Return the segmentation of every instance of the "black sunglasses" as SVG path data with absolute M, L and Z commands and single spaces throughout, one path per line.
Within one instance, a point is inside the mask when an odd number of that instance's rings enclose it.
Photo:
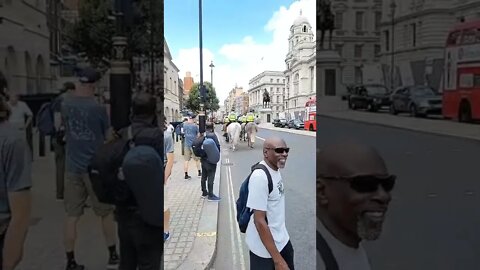
M 265 149 L 273 150 L 277 153 L 280 154 L 284 153 L 285 151 L 288 155 L 290 148 L 286 147 L 285 148 L 279 147 L 277 148 L 267 148 Z
M 368 175 L 359 176 L 347 178 L 345 177 L 329 177 L 321 176 L 321 178 L 329 180 L 344 180 L 349 182 L 351 188 L 357 192 L 362 193 L 372 193 L 377 191 L 380 185 L 386 192 L 391 192 L 395 186 L 396 176 L 394 175 L 390 175 L 385 177 L 381 177 Z

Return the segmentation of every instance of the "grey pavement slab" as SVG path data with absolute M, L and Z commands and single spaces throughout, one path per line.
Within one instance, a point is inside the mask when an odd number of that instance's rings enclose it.
M 36 149 L 33 167 L 33 186 L 32 190 L 33 198 L 33 204 L 31 224 L 26 241 L 23 259 L 17 270 L 56 270 L 64 269 L 65 257 L 63 241 L 64 229 L 64 220 L 65 216 L 63 202 L 57 202 L 55 198 L 55 172 L 54 157 L 53 153 L 48 151 L 46 157 L 39 157 Z M 105 270 L 108 258 L 108 254 L 101 229 L 100 221 L 93 215 L 91 209 L 86 209 L 85 215 L 81 218 L 78 228 L 78 238 L 76 248 L 76 257 L 78 262 L 84 264 L 88 270 Z M 35 150 L 38 146 L 37 140 L 35 140 Z
M 189 174 L 193 178 L 189 180 L 184 180 L 184 158 L 181 154 L 181 145 L 179 141 L 175 145 L 175 161 L 172 173 L 168 185 L 168 197 L 171 213 L 170 229 L 171 237 L 165 244 L 164 266 L 164 270 L 179 269 L 203 270 L 208 268 L 215 253 L 217 234 L 218 203 L 213 202 L 209 202 L 205 199 L 201 198 L 201 179 L 197 174 L 197 170 L 193 161 L 190 161 L 189 168 Z M 220 182 L 220 165 L 218 165 L 217 172 L 215 179 L 214 192 L 218 194 Z

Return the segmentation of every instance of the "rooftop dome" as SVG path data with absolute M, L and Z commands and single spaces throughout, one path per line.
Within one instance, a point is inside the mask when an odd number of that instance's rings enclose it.
M 295 20 L 293 24 L 295 26 L 297 26 L 305 24 L 311 25 L 310 24 L 307 18 L 302 15 L 302 10 L 300 10 L 300 14 Z

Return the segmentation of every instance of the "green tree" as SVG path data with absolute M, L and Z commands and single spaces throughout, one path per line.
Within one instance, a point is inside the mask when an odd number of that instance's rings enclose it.
M 205 109 L 208 110 L 213 111 L 217 111 L 219 108 L 219 101 L 216 95 L 216 91 L 215 90 L 212 86 L 210 82 L 204 82 L 204 84 L 207 90 L 207 98 L 205 104 Z M 196 112 L 200 111 L 200 100 L 199 83 L 198 83 L 193 84 L 193 85 L 189 95 L 189 98 L 186 104 L 186 107 L 191 110 L 191 111 Z
M 67 32 L 67 44 L 77 53 L 82 53 L 86 57 L 88 62 L 94 66 L 100 68 L 108 68 L 112 54 L 113 44 L 112 39 L 116 32 L 116 27 L 115 22 L 110 15 L 113 9 L 115 0 L 83 0 L 80 2 L 79 15 L 79 21 L 72 26 Z M 163 8 L 154 0 L 139 0 L 134 2 L 127 12 L 131 12 L 132 21 L 125 26 L 125 36 L 127 37 L 129 58 L 136 56 L 143 56 L 150 57 L 152 52 L 155 59 L 163 57 Z M 153 28 L 153 41 L 150 34 Z M 152 10 L 151 8 L 152 2 L 154 5 Z

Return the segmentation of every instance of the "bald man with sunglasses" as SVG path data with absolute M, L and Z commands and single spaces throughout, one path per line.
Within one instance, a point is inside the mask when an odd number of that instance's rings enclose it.
M 279 138 L 267 138 L 263 147 L 263 154 L 264 158 L 259 164 L 264 165 L 270 174 L 272 182 L 272 189 L 269 193 L 268 181 L 268 177 L 265 171 L 260 169 L 254 170 L 250 177 L 249 184 L 249 193 L 247 203 L 247 207 L 253 210 L 253 214 L 248 225 L 246 233 L 246 242 L 250 251 L 250 270 L 294 270 L 294 252 L 285 223 L 285 190 L 280 170 L 284 168 L 288 157 L 289 149 L 283 139 Z
M 317 152 L 317 175 L 316 179 L 317 191 L 317 270 L 371 270 L 370 262 L 361 242 L 364 240 L 371 241 L 379 238 L 386 215 L 396 177 L 389 173 L 383 159 L 376 150 L 371 147 L 353 143 L 343 143 L 329 146 Z

